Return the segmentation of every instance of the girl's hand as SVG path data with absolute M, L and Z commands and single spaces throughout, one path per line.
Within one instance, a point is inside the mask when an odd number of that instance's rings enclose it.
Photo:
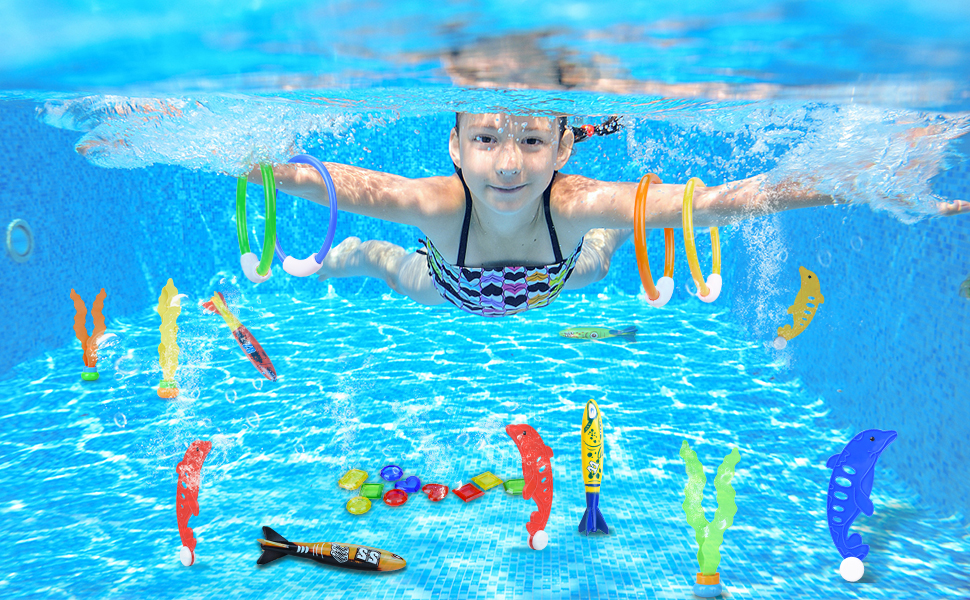
M 951 216 L 966 213 L 970 213 L 970 202 L 961 200 L 954 201 L 937 203 L 937 211 L 940 216 Z

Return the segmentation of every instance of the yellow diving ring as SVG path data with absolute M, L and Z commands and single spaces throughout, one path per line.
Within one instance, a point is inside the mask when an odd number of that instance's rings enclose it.
M 712 262 L 712 273 L 705 282 L 699 263 L 694 242 L 692 207 L 695 183 L 703 187 L 707 187 L 698 177 L 690 178 L 685 187 L 683 205 L 683 225 L 685 249 L 690 270 L 698 290 L 698 298 L 707 303 L 713 302 L 719 295 L 722 282 L 720 273 L 721 267 L 721 258 L 718 231 L 716 227 L 710 227 L 713 257 Z
M 660 178 L 651 172 L 642 177 L 639 183 L 636 194 L 634 216 L 634 240 L 636 259 L 641 281 L 646 294 L 648 304 L 658 308 L 664 306 L 670 299 L 674 286 L 673 276 L 674 262 L 674 237 L 672 228 L 664 228 L 665 246 L 665 260 L 664 275 L 655 286 L 650 269 L 646 245 L 645 218 L 645 206 L 650 183 L 661 183 Z

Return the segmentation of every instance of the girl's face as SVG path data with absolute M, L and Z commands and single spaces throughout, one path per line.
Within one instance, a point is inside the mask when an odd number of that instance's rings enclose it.
M 525 209 L 531 210 L 551 180 L 554 171 L 560 169 L 569 158 L 573 139 L 571 131 L 567 131 L 560 141 L 558 122 L 554 119 L 539 117 L 527 117 L 499 114 L 462 114 L 459 131 L 451 130 L 450 151 L 452 159 L 459 168 L 474 198 L 501 214 L 513 214 Z

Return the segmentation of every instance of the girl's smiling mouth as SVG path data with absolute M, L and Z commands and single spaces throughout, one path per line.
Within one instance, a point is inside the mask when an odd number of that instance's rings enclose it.
M 525 188 L 527 186 L 524 184 L 516 186 L 501 186 L 489 185 L 490 188 L 498 192 L 503 193 L 509 193 L 509 194 L 517 192 Z

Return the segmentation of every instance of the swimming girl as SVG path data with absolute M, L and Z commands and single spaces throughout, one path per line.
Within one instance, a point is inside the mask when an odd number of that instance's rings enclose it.
M 455 175 L 412 179 L 343 164 L 325 163 L 336 185 L 338 209 L 416 227 L 424 233 L 423 247 L 411 253 L 392 243 L 348 238 L 331 250 L 321 268 L 319 278 L 365 276 L 382 279 L 393 289 L 424 305 L 435 305 L 448 301 L 464 311 L 490 317 L 509 315 L 549 304 L 563 289 L 579 289 L 606 276 L 614 250 L 631 235 L 637 183 L 600 181 L 559 172 L 569 160 L 576 138 L 590 131 L 566 127 L 565 117 L 552 118 L 460 113 L 450 134 L 449 151 L 456 168 Z M 694 200 L 695 227 L 721 226 L 756 216 L 800 208 L 834 204 L 839 201 L 794 181 L 770 185 L 762 175 L 717 186 L 696 189 Z M 680 227 L 684 184 L 654 184 L 648 188 L 646 226 L 651 228 Z M 274 165 L 276 185 L 285 192 L 328 206 L 327 191 L 318 172 L 305 164 Z M 942 213 L 963 212 L 970 204 L 958 202 L 941 206 Z M 251 183 L 262 183 L 258 167 L 248 175 Z

